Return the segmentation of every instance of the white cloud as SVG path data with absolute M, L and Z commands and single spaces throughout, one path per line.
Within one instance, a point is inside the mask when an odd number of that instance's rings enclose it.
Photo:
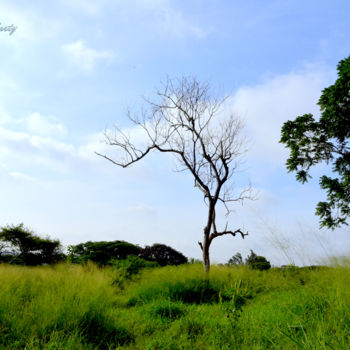
M 4 107 L 0 105 L 0 125 L 6 124 L 12 121 L 13 121 L 13 120 L 10 114 L 6 111 Z
M 17 164 L 21 164 L 34 165 L 32 163 L 48 165 L 55 168 L 65 168 L 68 159 L 74 156 L 75 150 L 73 146 L 67 143 L 61 142 L 49 137 L 43 137 L 29 134 L 24 132 L 14 131 L 1 127 L 0 128 L 0 160 L 10 168 Z
M 102 132 L 90 135 L 86 138 L 86 142 L 78 148 L 78 153 L 80 157 L 87 159 L 96 159 L 96 155 L 95 152 L 104 153 L 106 152 L 107 146 L 103 141 L 104 137 Z
M 193 23 L 184 16 L 181 12 L 177 11 L 169 6 L 160 7 L 156 13 L 156 18 L 158 25 L 161 29 L 161 33 L 171 34 L 176 37 L 181 38 L 189 35 L 199 39 L 206 37 L 209 31 Z
M 296 72 L 292 72 L 287 74 L 276 76 L 256 86 L 242 87 L 235 93 L 230 102 L 232 110 L 238 113 L 246 122 L 247 130 L 253 144 L 248 154 L 257 159 L 280 164 L 285 162 L 286 156 L 286 151 L 283 145 L 279 143 L 281 128 L 285 121 L 294 119 L 298 116 L 307 113 L 313 113 L 317 116 L 319 111 L 317 103 L 323 88 L 329 84 L 334 73 L 319 67 L 309 67 L 306 71 Z
M 28 175 L 21 172 L 13 171 L 8 174 L 14 179 L 20 181 L 33 182 L 34 180 L 34 178 Z
M 99 15 L 105 6 L 106 5 L 112 1 L 108 0 L 101 0 L 97 1 L 93 0 L 63 0 L 63 3 L 71 7 L 78 9 L 87 14 L 92 15 Z
M 105 61 L 109 62 L 115 58 L 114 54 L 110 51 L 104 50 L 98 51 L 93 49 L 86 46 L 85 41 L 79 40 L 62 46 L 62 50 L 70 62 L 85 71 L 89 71 L 93 70 L 98 61 Z
M 70 7 L 76 8 L 90 16 L 98 16 L 112 10 L 115 14 L 116 21 L 125 22 L 129 22 L 131 17 L 137 22 L 143 38 L 146 32 L 151 28 L 152 34 L 147 33 L 146 35 L 161 36 L 180 38 L 189 36 L 201 39 L 208 35 L 211 30 L 208 25 L 204 27 L 194 23 L 193 19 L 188 18 L 187 14 L 177 10 L 171 0 L 145 0 L 123 1 L 103 0 L 99 1 L 89 0 L 61 0 Z
M 51 116 L 46 117 L 36 112 L 31 114 L 27 117 L 21 121 L 27 126 L 28 131 L 36 135 L 45 136 L 61 136 L 66 134 L 66 128 L 55 117 Z

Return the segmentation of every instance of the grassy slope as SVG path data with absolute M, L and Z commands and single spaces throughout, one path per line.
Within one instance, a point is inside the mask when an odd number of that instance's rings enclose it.
M 85 267 L 64 265 L 32 268 L 0 265 L 0 349 L 162 349 L 349 349 L 350 337 L 350 269 L 338 268 L 314 270 L 271 270 L 264 273 L 243 268 L 212 267 L 210 282 L 204 278 L 201 265 L 159 268 L 145 271 L 130 283 L 120 283 L 121 276 L 113 269 L 98 269 L 91 264 Z M 116 286 L 115 281 L 124 286 L 122 290 Z

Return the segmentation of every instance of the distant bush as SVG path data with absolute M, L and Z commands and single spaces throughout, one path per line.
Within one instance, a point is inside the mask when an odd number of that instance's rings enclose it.
M 90 260 L 96 263 L 101 266 L 105 265 L 110 264 L 112 260 L 119 259 L 117 260 L 125 259 L 130 256 L 133 255 L 137 256 L 141 251 L 140 247 L 124 241 L 120 241 L 105 241 L 93 242 L 89 241 L 85 243 L 81 243 L 77 245 L 70 245 L 68 248 L 68 257 L 71 262 L 76 263 L 84 263 Z
M 259 256 L 253 252 L 253 250 L 252 249 L 250 255 L 246 258 L 244 263 L 241 253 L 237 253 L 228 260 L 227 265 L 232 266 L 240 266 L 245 265 L 251 267 L 252 269 L 259 270 L 267 270 L 271 268 L 271 265 L 269 261 L 264 257 L 263 256 Z
M 246 265 L 250 266 L 252 269 L 259 270 L 267 270 L 271 268 L 271 264 L 270 263 L 265 257 L 256 255 L 253 251 L 254 250 L 251 250 L 251 254 L 247 257 L 246 261 Z
M 31 265 L 48 264 L 52 264 L 56 263 L 64 258 L 61 245 L 59 240 L 53 240 L 49 238 L 42 238 L 36 235 L 29 229 L 25 227 L 23 223 L 16 225 L 9 225 L 1 228 L 0 235 L 0 261 L 9 263 Z
M 142 258 L 149 261 L 153 261 L 157 262 L 160 266 L 173 265 L 178 265 L 183 264 L 188 262 L 188 259 L 183 254 L 168 246 L 163 244 L 155 244 L 151 246 L 147 246 L 143 249 L 141 251 L 139 255 Z

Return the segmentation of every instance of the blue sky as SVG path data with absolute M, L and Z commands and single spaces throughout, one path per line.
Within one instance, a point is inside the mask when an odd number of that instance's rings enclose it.
M 217 93 L 231 96 L 227 104 L 227 112 L 237 113 L 245 122 L 249 152 L 237 183 L 250 182 L 259 192 L 259 200 L 238 205 L 228 221 L 233 229 L 241 227 L 250 232 L 246 239 L 227 237 L 216 239 L 211 248 L 212 261 L 225 262 L 238 251 L 245 255 L 252 249 L 270 259 L 273 264 L 295 263 L 302 264 L 314 263 L 331 255 L 349 254 L 350 233 L 348 228 L 333 231 L 319 230 L 314 211 L 316 203 L 326 197 L 319 189 L 317 177 L 327 169 L 321 166 L 313 171 L 314 179 L 307 186 L 296 182 L 293 174 L 287 174 L 284 163 L 289 153 L 278 142 L 283 122 L 305 113 L 320 114 L 316 104 L 322 90 L 336 80 L 336 64 L 350 54 L 350 3 L 346 1 L 230 1 L 106 0 L 12 1 L 2 0 L 0 6 L 0 27 L 17 26 L 13 34 L 0 30 L 0 225 L 23 222 L 38 233 L 61 239 L 64 245 L 93 240 L 126 240 L 143 246 L 158 242 L 170 245 L 188 256 L 200 258 L 200 251 L 197 241 L 201 240 L 206 212 L 200 192 L 195 189 L 190 174 L 172 172 L 174 162 L 170 157 L 155 154 L 129 169 L 118 168 L 95 155 L 93 151 L 114 152 L 101 144 L 103 130 L 117 124 L 124 128 L 132 127 L 125 116 L 125 107 L 139 105 L 143 95 L 150 97 L 166 76 L 195 75 L 200 81 L 208 81 Z

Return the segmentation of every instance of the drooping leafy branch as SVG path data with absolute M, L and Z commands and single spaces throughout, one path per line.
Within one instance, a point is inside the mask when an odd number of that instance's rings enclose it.
M 350 146 L 349 142 L 350 132 L 350 56 L 338 63 L 338 78 L 334 84 L 324 89 L 318 103 L 322 112 L 318 122 L 311 113 L 297 117 L 294 121 L 287 121 L 282 128 L 282 134 L 280 142 L 284 143 L 290 150 L 290 156 L 285 164 L 289 172 L 295 171 L 297 180 L 305 184 L 311 176 L 309 172 L 311 167 L 323 162 L 331 165 L 334 177 L 323 175 L 320 179 L 320 187 L 327 192 L 327 201 L 322 201 L 317 204 L 316 215 L 320 216 L 320 226 L 333 229 L 342 225 L 347 225 L 347 220 L 350 215 Z

